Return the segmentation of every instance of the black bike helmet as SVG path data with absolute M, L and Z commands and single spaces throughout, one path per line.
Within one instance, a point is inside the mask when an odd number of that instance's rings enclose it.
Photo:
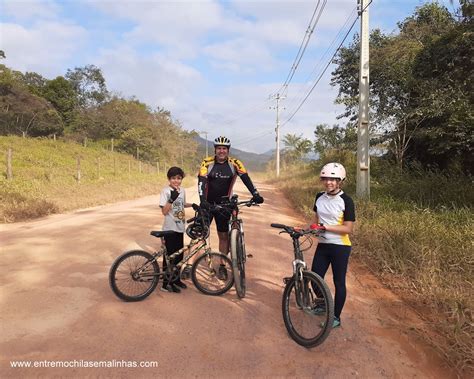
M 203 223 L 197 222 L 195 221 L 187 226 L 186 230 L 186 234 L 193 240 L 198 239 L 207 239 L 210 231 L 208 226 L 201 224 Z

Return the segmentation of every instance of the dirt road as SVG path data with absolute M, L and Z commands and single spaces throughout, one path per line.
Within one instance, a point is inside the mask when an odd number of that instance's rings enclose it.
M 221 297 L 204 296 L 191 285 L 181 295 L 156 291 L 143 302 L 127 303 L 118 300 L 110 290 L 107 278 L 111 263 L 122 251 L 134 248 L 152 250 L 157 247 L 157 240 L 149 234 L 149 230 L 160 230 L 162 219 L 157 204 L 157 196 L 50 217 L 38 221 L 1 226 L 0 279 L 0 377 L 100 376 L 105 377 L 260 377 L 264 376 L 342 378 L 349 377 L 376 378 L 454 378 L 452 371 L 443 367 L 442 361 L 409 330 L 421 323 L 394 294 L 384 289 L 376 279 L 362 269 L 351 265 L 348 280 L 348 299 L 342 316 L 343 327 L 333 331 L 323 345 L 310 350 L 301 347 L 288 338 L 281 315 L 282 278 L 291 274 L 292 251 L 290 238 L 269 227 L 271 221 L 296 225 L 305 222 L 295 214 L 287 201 L 272 186 L 258 185 L 266 200 L 264 206 L 244 210 L 247 250 L 254 255 L 247 263 L 248 291 L 245 300 L 238 300 L 233 289 Z M 158 362 L 155 368 L 128 368 L 120 367 L 98 368 L 10 368 L 13 361 L 42 361 L 58 361 L 79 362 L 71 365 L 83 365 L 90 361 L 108 361 L 109 365 L 149 361 Z M 217 247 L 216 236 L 212 233 L 211 245 Z M 311 263 L 313 251 L 305 257 Z M 191 195 L 197 200 L 195 191 L 187 191 Z

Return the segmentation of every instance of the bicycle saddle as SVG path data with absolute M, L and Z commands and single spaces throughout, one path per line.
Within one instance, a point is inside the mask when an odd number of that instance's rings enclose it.
M 174 231 L 152 231 L 149 233 L 153 236 L 160 238 L 160 237 L 164 237 L 168 235 L 170 235 L 174 233 Z

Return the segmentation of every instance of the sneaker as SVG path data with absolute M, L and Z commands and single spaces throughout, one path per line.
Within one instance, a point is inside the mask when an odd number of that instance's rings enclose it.
M 180 281 L 176 282 L 175 281 L 174 285 L 182 289 L 186 289 L 187 287 L 187 285 Z
M 334 317 L 332 325 L 332 328 L 337 328 L 341 326 L 341 322 L 340 318 Z M 325 324 L 325 322 L 322 322 L 320 325 L 321 328 L 324 328 Z
M 218 279 L 222 280 L 226 280 L 228 279 L 228 275 L 227 270 L 224 264 L 221 264 L 219 267 L 217 275 Z
M 170 286 L 172 290 L 172 292 L 176 293 L 180 293 L 181 292 L 180 288 L 175 284 L 173 282 Z
M 163 285 L 160 289 L 161 291 L 166 292 L 173 292 L 173 290 L 171 286 L 172 285 L 166 284 L 168 285 Z

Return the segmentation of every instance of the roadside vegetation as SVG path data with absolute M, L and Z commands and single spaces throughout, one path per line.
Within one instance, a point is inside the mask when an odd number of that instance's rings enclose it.
M 371 157 L 371 200 L 355 199 L 358 98 L 358 38 L 339 51 L 331 82 L 339 87 L 337 102 L 345 106 L 345 112 L 340 116 L 350 119 L 347 125 L 315 125 L 314 141 L 291 133 L 284 137 L 285 149 L 282 159 L 282 176 L 270 179 L 281 188 L 295 207 L 311 220 L 315 194 L 322 189 L 317 175 L 325 163 L 335 161 L 343 163 L 349 174 L 343 189 L 356 200 L 357 221 L 354 237 L 353 257 L 363 263 L 385 283 L 399 294 L 432 326 L 433 334 L 420 333 L 457 369 L 460 376 L 472 377 L 474 369 L 474 285 L 474 201 L 473 180 L 474 120 L 472 99 L 473 73 L 471 60 L 474 53 L 473 10 L 473 3 L 461 1 L 462 7 L 455 15 L 436 3 L 425 4 L 400 23 L 398 33 L 386 35 L 375 29 L 371 34 Z M 318 159 L 308 160 L 309 152 Z
M 195 171 L 200 159 L 195 138 L 198 133 L 185 131 L 166 109 L 161 107 L 151 108 L 135 97 L 125 98 L 119 94 L 110 92 L 100 69 L 93 65 L 68 69 L 64 76 L 46 78 L 35 72 L 21 72 L 0 63 L 0 222 L 14 222 L 78 208 L 137 197 L 159 191 L 157 185 L 163 181 L 165 170 L 174 164 Z M 10 168 L 7 162 L 7 153 L 10 148 L 12 153 Z M 0 50 L 0 59 L 5 58 L 8 53 Z
M 2 174 L 0 178 L 0 222 L 11 222 L 27 220 L 55 213 L 102 204 L 125 200 L 158 193 L 166 181 L 165 166 L 161 165 L 159 173 L 156 166 L 137 160 L 132 156 L 107 150 L 98 144 L 85 147 L 74 142 L 58 140 L 9 136 L 0 138 L 0 163 Z M 12 179 L 6 179 L 6 150 L 12 148 Z M 80 180 L 78 180 L 78 158 L 80 158 Z

